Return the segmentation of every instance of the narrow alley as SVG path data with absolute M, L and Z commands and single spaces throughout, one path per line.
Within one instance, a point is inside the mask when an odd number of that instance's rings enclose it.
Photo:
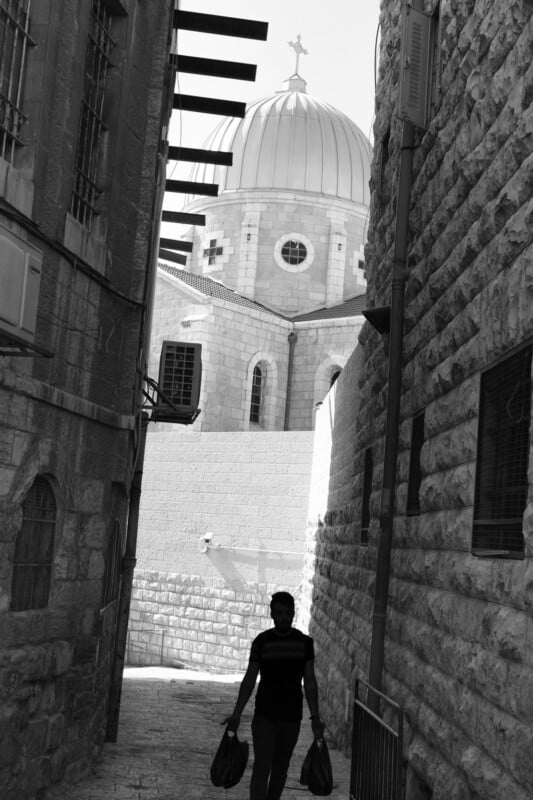
M 211 784 L 209 774 L 211 762 L 223 731 L 220 721 L 231 711 L 236 697 L 241 675 L 227 676 L 161 667 L 146 668 L 126 668 L 124 675 L 118 742 L 105 744 L 102 761 L 96 765 L 93 776 L 75 784 L 69 782 L 48 792 L 46 800 L 161 800 L 247 800 L 251 767 L 253 758 L 250 726 L 253 708 L 253 697 L 245 710 L 239 732 L 240 738 L 250 743 L 250 757 L 243 780 L 235 787 L 226 791 Z M 299 782 L 300 767 L 311 742 L 311 730 L 305 716 L 300 737 L 294 754 L 283 800 L 301 800 L 312 795 Z M 347 800 L 349 791 L 349 760 L 336 750 L 330 749 L 334 781 L 334 787 L 330 800 Z

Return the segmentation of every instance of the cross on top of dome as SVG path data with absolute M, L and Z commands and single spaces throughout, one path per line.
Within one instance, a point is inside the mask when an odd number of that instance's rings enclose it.
M 289 46 L 295 51 L 296 57 L 295 73 L 287 79 L 288 86 L 287 91 L 297 91 L 306 92 L 306 81 L 300 76 L 298 71 L 299 67 L 299 59 L 301 55 L 307 55 L 308 51 L 303 46 L 301 42 L 301 36 L 299 33 L 295 42 L 293 41 L 288 42 Z

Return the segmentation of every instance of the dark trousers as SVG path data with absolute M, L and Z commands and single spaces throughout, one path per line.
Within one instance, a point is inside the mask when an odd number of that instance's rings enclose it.
M 299 734 L 301 721 L 277 721 L 261 716 L 254 716 L 252 722 L 252 731 L 254 754 L 254 760 L 250 785 L 250 800 L 279 800 L 286 782 L 287 774 L 290 762 Z

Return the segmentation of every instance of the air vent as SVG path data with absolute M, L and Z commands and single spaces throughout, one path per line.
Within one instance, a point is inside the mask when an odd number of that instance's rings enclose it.
M 399 110 L 400 116 L 420 128 L 425 129 L 427 124 L 429 104 L 430 68 L 431 17 L 413 7 L 410 2 L 404 4 L 403 15 L 403 23 L 400 59 L 400 89 Z

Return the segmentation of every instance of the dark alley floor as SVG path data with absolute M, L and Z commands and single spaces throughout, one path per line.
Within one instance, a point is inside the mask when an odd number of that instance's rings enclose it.
M 229 790 L 213 787 L 209 777 L 210 765 L 223 731 L 220 721 L 231 712 L 236 698 L 240 676 L 219 676 L 190 671 L 155 667 L 151 668 L 129 668 L 125 670 L 118 742 L 105 744 L 102 762 L 96 766 L 93 775 L 79 783 L 50 790 L 46 800 L 195 800 L 247 800 L 252 757 L 250 725 L 253 707 L 253 696 L 243 716 L 238 736 L 250 743 L 250 759 L 244 776 L 240 784 Z M 283 800 L 300 800 L 313 797 L 299 782 L 301 764 L 312 739 L 310 725 L 305 715 L 301 735 L 294 754 Z M 330 748 L 335 786 L 330 800 L 347 800 L 349 793 L 349 761 L 340 753 Z

